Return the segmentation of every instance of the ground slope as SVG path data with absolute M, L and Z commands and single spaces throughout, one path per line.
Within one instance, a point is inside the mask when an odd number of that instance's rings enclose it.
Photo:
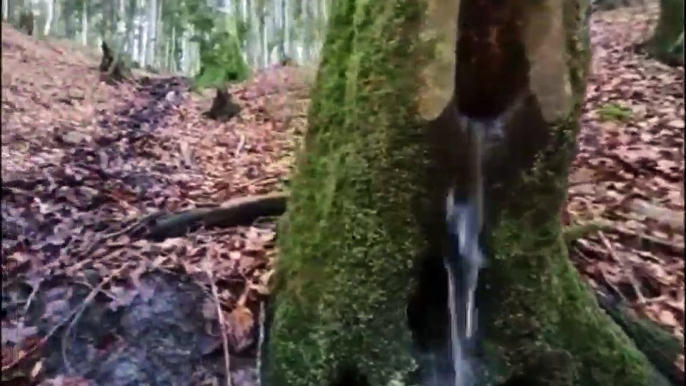
M 2 25 L 2 224 L 3 314 L 2 319 L 3 379 L 13 378 L 18 385 L 70 378 L 70 383 L 110 385 L 141 384 L 163 385 L 223 382 L 226 367 L 230 367 L 236 384 L 249 384 L 256 342 L 255 318 L 258 314 L 258 301 L 265 293 L 270 266 L 268 253 L 274 236 L 273 223 L 193 234 L 156 243 L 140 238 L 140 220 L 153 213 L 220 204 L 233 197 L 281 191 L 294 146 L 290 116 L 298 87 L 297 72 L 286 68 L 265 70 L 246 83 L 231 87 L 231 94 L 243 110 L 229 122 L 219 123 L 203 118 L 202 113 L 211 105 L 210 97 L 190 93 L 188 80 L 170 75 L 150 76 L 139 74 L 128 82 L 108 86 L 97 71 L 98 55 L 53 41 L 36 40 Z M 218 335 L 217 305 L 229 331 L 227 343 Z

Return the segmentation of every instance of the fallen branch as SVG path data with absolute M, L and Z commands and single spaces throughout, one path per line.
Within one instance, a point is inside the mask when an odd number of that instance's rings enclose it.
M 151 226 L 149 230 L 143 237 L 151 240 L 160 241 L 168 238 L 181 237 L 194 230 L 201 228 L 229 227 L 250 224 L 260 217 L 268 217 L 279 216 L 285 212 L 288 193 L 275 193 L 256 196 L 243 197 L 231 200 L 218 207 L 208 208 L 195 208 L 163 216 L 155 221 Z

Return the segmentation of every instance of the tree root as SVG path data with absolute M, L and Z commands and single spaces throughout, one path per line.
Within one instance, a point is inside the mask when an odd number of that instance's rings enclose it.
M 285 212 L 288 193 L 275 193 L 256 196 L 242 197 L 228 201 L 220 206 L 208 208 L 196 208 L 159 216 L 142 237 L 155 241 L 161 241 L 168 238 L 181 237 L 192 231 L 202 227 L 209 228 L 223 228 L 250 224 L 260 217 L 270 217 L 279 216 Z
M 682 385 L 684 381 L 684 374 L 677 364 L 678 357 L 683 353 L 682 343 L 668 331 L 658 324 L 649 319 L 640 317 L 614 297 L 601 291 L 596 291 L 596 296 L 601 307 L 613 320 L 634 342 L 636 346 L 649 360 L 660 374 L 664 375 L 672 385 Z
M 563 237 L 565 241 L 568 245 L 575 241 L 590 235 L 609 228 L 610 225 L 596 222 L 589 222 L 591 223 L 586 223 L 571 225 L 567 226 L 563 228 Z

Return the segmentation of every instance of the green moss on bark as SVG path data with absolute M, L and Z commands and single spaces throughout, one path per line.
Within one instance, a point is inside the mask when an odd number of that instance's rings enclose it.
M 551 136 L 545 149 L 537 155 L 534 164 L 507 188 L 507 193 L 502 195 L 489 237 L 489 248 L 492 260 L 483 277 L 485 289 L 483 296 L 489 303 L 484 334 L 493 369 L 502 369 L 495 377 L 503 380 L 515 374 L 530 372 L 535 363 L 548 354 L 566 359 L 556 362 L 561 376 L 542 383 L 534 374 L 525 374 L 533 384 L 593 386 L 613 385 L 634 386 L 667 385 L 665 379 L 657 373 L 647 359 L 599 307 L 593 294 L 581 279 L 569 260 L 559 216 L 566 194 L 567 171 L 573 155 L 585 85 L 588 59 L 588 44 L 583 11 L 568 2 L 564 9 L 564 23 L 567 34 L 567 53 L 570 83 L 576 102 L 569 114 L 549 124 Z
M 276 290 L 274 321 L 271 327 L 267 386 L 331 385 L 342 370 L 353 369 L 363 374 L 371 385 L 390 385 L 394 381 L 402 382 L 415 365 L 411 353 L 411 342 L 405 314 L 407 300 L 413 288 L 412 269 L 425 244 L 416 218 L 417 198 L 422 196 L 420 181 L 426 157 L 422 144 L 424 123 L 418 118 L 416 98 L 420 87 L 417 71 L 424 57 L 424 44 L 417 38 L 423 12 L 420 2 L 403 0 L 336 1 L 314 92 L 305 151 L 300 158 L 297 172 L 293 179 L 286 226 L 282 228 Z
M 408 375 L 416 368 L 406 314 L 407 299 L 415 292 L 415 264 L 429 246 L 417 216 L 421 208 L 437 208 L 445 197 L 427 185 L 428 149 L 423 140 L 426 126 L 417 113 L 421 85 L 420 76 L 429 46 L 418 38 L 424 12 L 419 2 L 407 0 L 352 0 L 335 2 L 313 98 L 305 147 L 293 179 L 288 211 L 279 235 L 281 254 L 277 269 L 273 318 L 268 345 L 267 386 L 338 386 L 337 380 L 345 371 L 361 374 L 369 386 L 411 385 Z M 456 83 L 463 85 L 438 121 L 447 124 L 434 126 L 455 133 L 453 120 L 461 97 L 477 95 L 487 102 L 496 100 L 490 110 L 474 105 L 472 111 L 486 115 L 499 113 L 522 99 L 506 128 L 506 148 L 486 164 L 488 217 L 486 234 L 490 264 L 482 276 L 484 309 L 478 310 L 485 344 L 484 363 L 491 374 L 481 384 L 494 385 L 504 381 L 534 385 L 567 386 L 658 386 L 666 384 L 635 346 L 601 309 L 569 261 L 559 218 L 565 196 L 568 167 L 573 156 L 588 64 L 587 1 L 538 1 L 521 6 L 511 2 L 471 2 L 470 11 L 485 18 L 463 34 L 465 47 L 482 47 L 456 66 L 493 66 L 483 69 L 463 67 L 459 73 L 509 80 L 506 88 L 496 81 Z M 456 134 L 434 139 L 454 145 L 456 155 L 464 153 Z M 460 167 L 448 168 L 440 180 L 459 180 Z M 492 37 L 496 47 L 489 47 L 485 37 Z M 429 205 L 422 201 L 430 195 L 436 200 Z M 546 33 L 563 31 L 560 39 Z M 482 7 L 495 13 L 475 12 Z M 560 16 L 552 22 L 540 18 Z M 561 80 L 561 87 L 547 87 Z M 472 88 L 487 84 L 481 91 Z

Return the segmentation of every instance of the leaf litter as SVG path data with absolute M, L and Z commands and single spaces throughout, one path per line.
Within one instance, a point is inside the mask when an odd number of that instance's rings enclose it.
M 101 81 L 96 58 L 71 53 L 54 42 L 38 41 L 3 24 L 2 141 L 2 276 L 3 381 L 34 385 L 226 384 L 227 367 L 234 385 L 255 385 L 256 318 L 260 302 L 267 294 L 275 227 L 272 222 L 215 231 L 199 230 L 185 236 L 153 242 L 141 237 L 141 232 L 161 214 L 218 204 L 230 198 L 283 190 L 295 147 L 290 111 L 294 93 L 303 93 L 298 69 L 272 68 L 256 73 L 251 81 L 231 86 L 230 93 L 242 112 L 228 122 L 218 123 L 201 116 L 211 103 L 207 95 L 191 94 L 189 81 L 181 77 L 145 74 L 113 86 Z M 214 350 L 222 345 L 222 330 L 227 332 L 225 350 Z M 198 306 L 210 302 L 215 312 Z
M 306 128 L 307 92 L 294 68 L 275 68 L 261 71 L 250 81 L 230 87 L 230 94 L 241 107 L 240 115 L 227 122 L 211 122 L 201 116 L 210 103 L 207 95 L 190 94 L 185 78 L 147 75 L 115 86 L 100 81 L 93 58 L 69 54 L 58 45 L 33 40 L 3 25 L 2 139 L 3 215 L 2 267 L 5 278 L 2 297 L 3 377 L 40 385 L 226 384 L 225 369 L 230 366 L 233 385 L 256 385 L 254 366 L 260 300 L 267 296 L 272 267 L 274 225 L 270 223 L 211 232 L 201 230 L 190 235 L 153 242 L 136 237 L 136 232 L 154 213 L 214 205 L 234 197 L 278 191 L 284 187 L 301 135 Z M 630 45 L 645 38 L 655 19 L 655 10 L 625 8 L 594 14 L 591 28 L 594 57 L 576 160 L 571 171 L 569 197 L 564 217 L 568 225 L 600 221 L 604 230 L 578 239 L 572 243 L 573 262 L 594 286 L 611 284 L 637 311 L 667 326 L 683 340 L 683 69 L 673 69 L 634 53 Z
M 669 67 L 635 52 L 634 46 L 650 37 L 658 11 L 657 4 L 596 13 L 592 19 L 591 34 L 593 57 L 581 127 L 578 152 L 570 173 L 570 185 L 565 216 L 567 224 L 599 224 L 603 230 L 585 235 L 571 244 L 572 259 L 579 271 L 587 277 L 593 286 L 611 286 L 639 314 L 652 319 L 668 329 L 683 342 L 684 306 L 684 199 L 683 192 L 684 104 L 683 93 L 684 69 Z

